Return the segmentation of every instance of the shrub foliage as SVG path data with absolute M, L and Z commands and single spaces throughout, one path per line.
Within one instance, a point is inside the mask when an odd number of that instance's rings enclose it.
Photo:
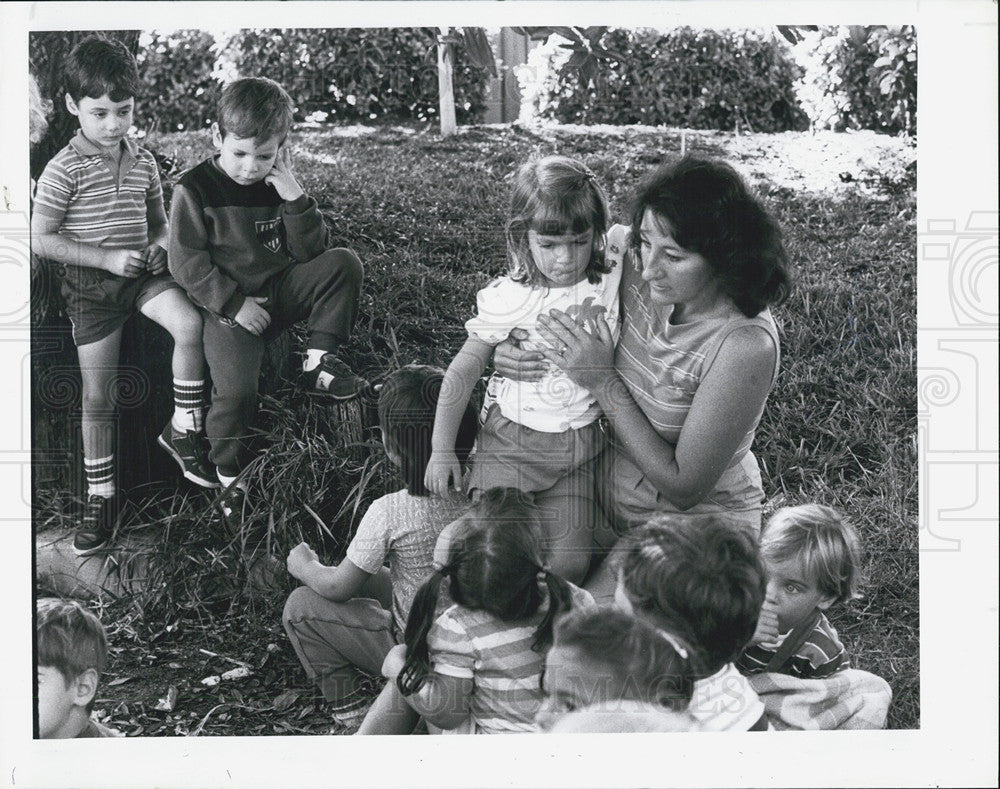
M 752 30 L 717 30 L 682 27 L 664 33 L 647 29 L 616 29 L 609 32 L 603 45 L 609 50 L 624 54 L 620 59 L 607 61 L 588 84 L 581 84 L 580 74 L 569 61 L 556 64 L 544 81 L 538 100 L 540 115 L 563 122 L 623 124 L 639 123 L 725 130 L 740 129 L 767 132 L 804 129 L 809 122 L 795 100 L 794 85 L 801 73 L 787 44 L 770 33 Z
M 319 120 L 430 119 L 438 116 L 438 95 L 436 53 L 437 31 L 432 28 L 352 28 L 348 29 L 265 29 L 241 31 L 223 44 L 217 70 L 218 76 L 263 75 L 279 81 L 289 91 L 302 117 L 314 117 Z M 454 90 L 457 120 L 467 122 L 476 120 L 484 110 L 485 72 L 472 65 L 460 48 L 455 54 Z
M 217 54 L 215 36 L 202 30 L 154 31 L 141 42 L 137 57 L 141 77 L 146 88 L 136 108 L 136 125 L 147 132 L 196 130 L 209 124 L 213 118 L 220 87 L 219 83 L 213 76 Z
M 814 127 L 841 131 L 847 129 L 869 129 L 890 133 L 916 134 L 916 84 L 917 56 L 916 34 L 913 26 L 875 27 L 824 27 L 800 44 L 805 71 L 798 89 L 799 98 Z

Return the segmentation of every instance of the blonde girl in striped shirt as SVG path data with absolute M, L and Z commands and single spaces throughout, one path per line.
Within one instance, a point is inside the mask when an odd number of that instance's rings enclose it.
M 494 488 L 485 492 L 451 539 L 446 564 L 427 579 L 414 599 L 405 633 L 405 645 L 396 646 L 386 659 L 382 672 L 393 682 L 410 707 L 435 727 L 473 733 L 504 733 L 537 731 L 534 720 L 542 702 L 541 674 L 556 615 L 575 606 L 592 603 L 591 596 L 547 570 L 540 511 L 526 494 L 512 488 Z M 446 579 L 453 604 L 435 619 L 441 586 Z

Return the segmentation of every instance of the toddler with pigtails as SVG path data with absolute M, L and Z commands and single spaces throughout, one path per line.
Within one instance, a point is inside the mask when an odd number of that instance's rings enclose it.
M 485 492 L 457 528 L 449 544 L 446 562 L 426 580 L 416 595 L 407 622 L 404 644 L 391 649 L 383 665 L 383 673 L 390 681 L 372 713 L 394 708 L 389 696 L 402 697 L 407 705 L 434 727 L 466 733 L 508 733 L 537 731 L 535 719 L 542 702 L 541 677 L 546 651 L 551 643 L 554 618 L 561 612 L 593 603 L 592 597 L 547 569 L 539 513 L 527 495 L 513 488 L 495 488 Z M 435 617 L 438 600 L 444 585 L 454 604 Z M 367 719 L 361 733 L 390 733 Z
M 426 473 L 426 486 L 440 496 L 462 487 L 461 468 L 452 449 L 460 417 L 497 346 L 518 329 L 525 349 L 538 350 L 545 344 L 535 325 L 538 316 L 555 309 L 565 312 L 583 328 L 594 332 L 598 322 L 605 322 L 614 340 L 619 334 L 619 290 L 622 264 L 605 258 L 604 247 L 608 218 L 607 200 L 593 173 L 583 163 L 564 156 L 548 156 L 522 165 L 515 177 L 506 234 L 510 270 L 477 293 L 477 315 L 465 324 L 469 336 L 447 370 L 434 426 L 433 451 Z M 534 494 L 545 513 L 543 525 L 553 549 L 553 568 L 570 580 L 580 582 L 588 568 L 595 510 L 583 491 L 560 491 L 558 485 L 599 455 L 604 443 L 598 421 L 602 413 L 593 394 L 575 383 L 554 363 L 540 381 L 518 381 L 494 375 L 487 390 L 492 402 L 484 413 L 468 487 L 473 497 L 492 487 L 513 487 Z

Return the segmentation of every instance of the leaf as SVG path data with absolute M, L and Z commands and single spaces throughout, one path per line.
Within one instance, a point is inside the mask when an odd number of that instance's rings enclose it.
M 121 685 L 133 680 L 133 677 L 126 676 L 117 678 L 105 684 L 106 687 L 112 687 Z
M 159 699 L 155 705 L 154 709 L 161 711 L 171 712 L 174 710 L 178 697 L 178 690 L 175 685 L 171 685 L 168 689 L 166 696 Z
M 275 711 L 280 713 L 285 711 L 291 707 L 296 702 L 300 695 L 298 691 L 294 690 L 285 690 L 274 699 L 273 704 Z

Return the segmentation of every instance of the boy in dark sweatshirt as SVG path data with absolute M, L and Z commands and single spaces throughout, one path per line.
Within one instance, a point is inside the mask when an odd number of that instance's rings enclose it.
M 226 491 L 220 508 L 231 526 L 243 507 L 246 485 L 240 475 L 249 460 L 249 427 L 256 412 L 258 377 L 266 343 L 288 325 L 304 319 L 307 324 L 307 344 L 302 381 L 312 391 L 344 401 L 357 395 L 366 385 L 337 356 L 339 348 L 348 338 L 355 320 L 363 270 L 357 255 L 347 248 L 327 249 L 328 234 L 315 200 L 306 195 L 293 174 L 289 151 L 284 145 L 292 121 L 293 103 L 282 87 L 268 78 L 238 79 L 223 90 L 213 136 L 217 154 L 184 173 L 173 192 L 170 220 L 169 271 L 203 310 L 205 354 L 214 384 L 205 428 L 211 445 L 210 458 Z

